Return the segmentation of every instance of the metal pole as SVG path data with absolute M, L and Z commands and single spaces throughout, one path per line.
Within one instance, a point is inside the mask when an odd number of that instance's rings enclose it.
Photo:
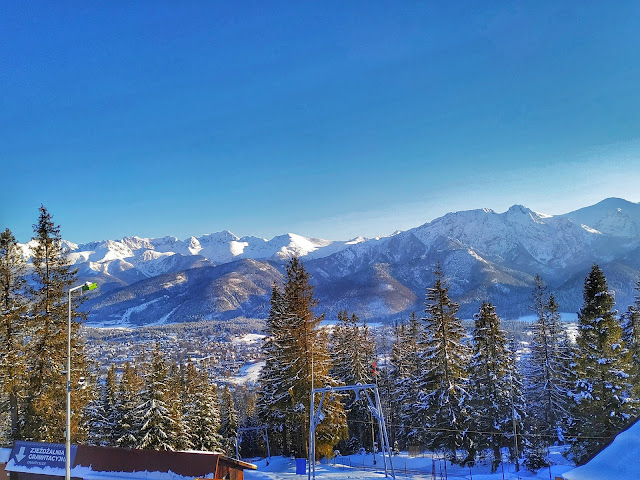
M 66 421 L 65 444 L 65 480 L 70 480 L 71 458 L 71 320 L 72 312 L 71 297 L 72 299 L 71 293 L 76 290 L 80 289 L 85 290 L 92 290 L 97 287 L 96 283 L 86 282 L 86 283 L 69 289 L 68 294 L 68 308 L 67 343 L 67 366 L 66 371 L 67 375 L 66 400 Z
M 315 456 L 315 430 L 314 419 L 315 413 L 314 396 L 314 392 L 313 387 L 311 391 L 310 402 L 310 415 L 309 442 L 308 457 L 309 461 L 308 472 L 308 480 L 311 480 L 312 474 L 312 465 L 311 460 L 312 456 Z M 315 470 L 313 470 L 313 477 L 315 480 Z
M 314 367 L 313 344 L 311 344 L 310 352 L 311 354 L 311 384 L 310 407 L 309 436 L 308 459 L 309 463 L 308 470 L 308 480 L 310 480 L 312 475 L 312 469 L 313 471 L 313 477 L 315 480 L 315 430 L 314 419 L 315 415 L 314 396 Z
M 381 434 L 384 439 L 384 444 L 386 444 L 386 449 L 388 454 L 389 460 L 389 465 L 391 470 L 391 474 L 394 479 L 396 478 L 392 459 L 391 448 L 389 442 L 387 430 L 386 423 L 378 390 L 377 385 L 375 388 L 375 397 L 379 411 L 379 423 Z M 383 456 L 385 459 L 385 476 L 386 474 L 386 458 Z
M 65 437 L 66 441 L 65 450 L 65 479 L 70 480 L 70 436 L 71 402 L 70 394 L 71 390 L 71 380 L 70 376 L 71 364 L 71 292 L 75 289 L 73 288 L 68 291 L 68 318 L 67 341 L 67 376 L 66 399 L 66 428 Z
M 268 429 L 265 425 L 264 432 L 265 437 L 267 452 L 267 465 L 269 464 L 270 458 L 270 449 L 268 435 Z

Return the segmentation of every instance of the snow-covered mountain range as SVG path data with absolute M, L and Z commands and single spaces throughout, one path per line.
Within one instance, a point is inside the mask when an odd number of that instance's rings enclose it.
M 461 304 L 461 315 L 470 319 L 482 300 L 491 300 L 503 316 L 512 317 L 527 314 L 533 276 L 540 274 L 555 293 L 563 311 L 574 312 L 580 308 L 583 278 L 593 262 L 600 264 L 617 296 L 619 308 L 624 310 L 633 297 L 635 283 L 640 273 L 640 204 L 610 197 L 595 205 L 562 215 L 549 216 L 516 204 L 503 214 L 484 209 L 450 213 L 418 227 L 386 237 L 368 239 L 360 237 L 349 241 L 332 241 L 287 234 L 268 240 L 256 237 L 238 237 L 226 231 L 180 240 L 174 237 L 154 238 L 126 237 L 118 241 L 108 240 L 79 245 L 67 242 L 71 261 L 78 267 L 80 278 L 100 282 L 100 290 L 85 303 L 91 310 L 90 323 L 133 325 L 243 316 L 264 317 L 268 312 L 268 298 L 272 284 L 281 280 L 285 262 L 294 255 L 301 257 L 312 276 L 321 310 L 330 317 L 343 307 L 367 319 L 388 319 L 406 316 L 412 311 L 421 312 L 425 289 L 432 281 L 432 268 L 438 260 L 451 284 L 450 294 Z M 29 259 L 32 244 L 24 244 L 24 256 Z

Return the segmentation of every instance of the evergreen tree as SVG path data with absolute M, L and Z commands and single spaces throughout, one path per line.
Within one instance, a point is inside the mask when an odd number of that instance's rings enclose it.
M 491 471 L 495 472 L 501 461 L 500 449 L 513 445 L 513 426 L 514 416 L 513 399 L 512 356 L 507 346 L 506 333 L 500 328 L 500 319 L 491 303 L 483 302 L 479 311 L 475 316 L 475 324 L 473 334 L 473 355 L 469 365 L 469 381 L 468 392 L 470 396 L 471 425 L 473 444 L 468 454 L 473 455 L 474 450 L 490 449 L 493 454 Z
M 635 297 L 634 302 L 623 315 L 622 321 L 623 329 L 623 337 L 626 344 L 632 354 L 633 362 L 632 383 L 635 387 L 634 398 L 640 397 L 640 308 L 640 278 L 636 283 L 635 289 L 637 293 Z
M 569 382 L 570 372 L 568 367 L 570 356 L 569 342 L 558 312 L 558 306 L 553 295 L 546 292 L 546 288 L 540 276 L 536 276 L 532 298 L 532 308 L 537 318 L 532 327 L 531 352 L 526 370 L 527 382 L 527 394 L 530 422 L 535 423 L 535 434 L 546 440 L 549 444 L 563 440 L 563 425 L 568 415 L 568 404 L 570 387 Z
M 187 424 L 185 420 L 186 409 L 190 394 L 187 387 L 187 368 L 181 368 L 175 360 L 169 368 L 167 378 L 167 391 L 166 398 L 171 400 L 167 402 L 169 409 L 169 415 L 173 422 L 172 439 L 174 450 L 188 450 L 193 448 Z
M 219 401 L 216 386 L 209 382 L 206 372 L 198 372 L 192 363 L 188 363 L 186 375 L 186 390 L 188 395 L 186 402 L 185 420 L 191 445 L 193 449 L 202 451 L 219 452 L 223 451 L 223 444 L 222 437 L 218 432 L 221 426 Z
M 86 420 L 88 434 L 87 441 L 90 445 L 109 446 L 115 446 L 115 440 L 113 436 L 116 430 L 117 408 L 117 391 L 118 387 L 115 376 L 115 366 L 111 365 L 107 370 L 107 374 L 105 382 L 97 389 L 96 394 L 87 407 Z
M 524 383 L 518 365 L 517 342 L 512 336 L 509 340 L 509 385 L 511 401 L 512 415 L 512 423 L 513 429 L 504 435 L 509 439 L 509 445 L 510 459 L 515 463 L 516 471 L 519 471 L 519 460 L 526 446 L 525 427 L 527 420 L 527 409 L 524 392 Z
M 632 387 L 629 382 L 629 373 L 632 369 L 632 357 L 622 338 L 622 328 L 616 316 L 613 293 L 608 290 L 606 279 L 601 269 L 595 263 L 584 283 L 584 303 L 578 315 L 579 319 L 576 354 L 574 360 L 575 383 L 573 395 L 574 401 L 569 432 L 573 438 L 571 451 L 579 464 L 592 452 L 607 441 L 621 429 L 636 412 L 635 401 L 630 398 Z
M 395 400 L 393 395 L 396 383 L 396 376 L 397 372 L 393 363 L 393 345 L 395 337 L 395 323 L 393 327 L 388 326 L 382 327 L 384 331 L 377 337 L 379 341 L 378 347 L 380 356 L 386 360 L 379 366 L 377 376 L 377 382 L 380 394 L 382 407 L 387 427 L 389 443 L 392 447 L 399 446 L 397 443 L 398 438 L 396 434 L 397 412 L 395 409 Z
M 5 440 L 9 443 L 21 438 L 20 431 L 20 420 L 23 408 L 20 401 L 25 375 L 25 366 L 22 360 L 24 340 L 24 316 L 27 306 L 24 288 L 25 263 L 22 257 L 16 239 L 8 228 L 0 234 L 0 381 L 3 397 L 6 401 L 2 406 L 2 410 L 9 413 L 9 429 Z
M 29 338 L 26 354 L 28 373 L 25 396 L 26 404 L 22 435 L 24 439 L 49 442 L 62 441 L 65 437 L 66 390 L 63 379 L 67 353 L 67 329 L 68 315 L 67 292 L 76 280 L 77 270 L 72 269 L 67 258 L 67 252 L 63 246 L 59 227 L 54 224 L 51 216 L 45 207 L 41 206 L 38 222 L 34 226 L 34 246 L 32 261 L 34 273 L 32 279 L 30 317 L 26 332 Z M 71 330 L 72 358 L 71 385 L 77 386 L 80 378 L 88 378 L 88 361 L 84 354 L 77 321 L 72 323 Z M 91 391 L 72 388 L 72 436 L 76 435 L 81 417 L 91 397 Z M 72 303 L 73 317 L 81 316 L 75 311 L 79 297 L 74 297 Z
M 416 314 L 412 311 L 407 326 L 403 323 L 396 327 L 394 344 L 392 348 L 392 357 L 391 361 L 396 377 L 394 394 L 397 420 L 400 424 L 397 430 L 400 443 L 403 447 L 423 444 L 426 440 L 425 426 L 420 415 L 417 415 L 417 410 L 420 400 L 425 392 L 420 389 L 424 387 L 425 368 L 423 364 L 424 358 L 425 335 L 424 326 Z
M 232 393 L 229 387 L 224 387 L 221 394 L 220 423 L 220 428 L 219 432 L 222 438 L 223 448 L 227 455 L 231 456 L 235 456 L 235 446 L 237 435 L 238 423 L 238 419 L 234 404 Z
M 136 448 L 139 444 L 139 433 L 141 425 L 137 418 L 136 411 L 139 396 L 142 390 L 143 380 L 138 374 L 135 368 L 131 366 L 129 362 L 125 362 L 123 372 L 118 386 L 117 413 L 115 431 L 113 434 L 116 446 L 124 448 Z
M 251 427 L 257 427 L 261 425 L 257 409 L 257 393 L 252 384 L 245 384 L 236 387 L 236 404 L 239 415 L 238 423 L 242 428 Z M 243 433 L 241 437 L 240 454 L 244 457 L 251 457 L 266 456 L 267 451 L 265 439 L 263 438 L 264 434 L 260 431 L 250 430 Z
M 339 311 L 338 316 L 338 321 L 331 338 L 333 362 L 332 374 L 336 380 L 346 385 L 371 384 L 374 380 L 372 373 L 376 361 L 375 356 L 375 340 L 365 322 L 360 326 L 358 317 L 355 313 L 350 316 L 346 311 Z M 352 454 L 361 447 L 373 445 L 372 429 L 370 424 L 371 420 L 367 399 L 363 396 L 356 398 L 355 392 L 349 392 L 343 396 L 347 419 L 347 423 L 349 431 L 349 447 L 344 450 Z
M 175 451 L 177 444 L 177 426 L 168 403 L 169 388 L 168 383 L 168 370 L 158 345 L 156 343 L 145 380 L 145 389 L 140 393 L 141 401 L 135 409 L 136 418 L 139 419 L 140 424 L 136 447 L 144 449 L 165 450 Z
M 118 384 L 116 376 L 116 369 L 115 365 L 111 365 L 108 369 L 106 379 L 104 386 L 103 409 L 105 416 L 105 424 L 108 428 L 103 437 L 103 442 L 108 446 L 117 446 L 117 425 L 119 414 L 118 407 L 119 403 L 118 392 Z
M 271 443 L 274 451 L 285 454 L 289 453 L 289 444 L 285 418 L 288 409 L 289 399 L 289 389 L 291 382 L 281 367 L 285 364 L 284 351 L 284 346 L 287 341 L 288 332 L 284 322 L 286 309 L 283 297 L 278 287 L 274 284 L 270 301 L 270 311 L 265 328 L 266 335 L 262 348 L 265 360 L 265 364 L 260 373 L 259 388 L 257 405 L 258 413 L 262 423 L 269 425 Z
M 450 300 L 448 293 L 449 288 L 444 279 L 439 263 L 434 272 L 436 279 L 433 287 L 427 289 L 425 307 L 426 315 L 423 319 L 425 331 L 422 350 L 422 367 L 424 369 L 420 386 L 419 408 L 422 422 L 429 430 L 429 445 L 432 450 L 444 449 L 448 451 L 452 461 L 457 462 L 457 450 L 465 445 L 466 439 L 464 433 L 468 423 L 468 414 L 467 407 L 468 397 L 465 387 L 467 380 L 466 372 L 469 359 L 469 349 L 463 342 L 465 332 L 461 320 L 456 316 L 459 306 Z
M 258 403 L 261 418 L 274 430 L 280 443 L 279 447 L 286 453 L 291 452 L 295 455 L 305 457 L 307 453 L 309 430 L 309 406 L 312 384 L 325 387 L 338 384 L 329 374 L 331 365 L 326 334 L 318 328 L 323 317 L 313 314 L 313 308 L 317 306 L 308 274 L 296 256 L 286 265 L 286 279 L 282 293 L 275 285 L 272 292 L 271 309 L 266 328 L 268 337 L 264 344 L 265 367 L 261 373 L 261 386 Z M 345 434 L 345 415 L 338 398 L 327 396 L 323 409 L 325 418 L 316 430 L 316 450 L 320 456 L 330 455 L 335 445 Z

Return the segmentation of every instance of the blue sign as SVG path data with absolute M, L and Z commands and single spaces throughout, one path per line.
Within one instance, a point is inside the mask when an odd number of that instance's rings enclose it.
M 64 444 L 17 441 L 14 444 L 9 461 L 13 460 L 13 465 L 24 468 L 37 467 L 65 468 L 66 450 Z M 71 464 L 72 466 L 77 449 L 77 445 L 71 445 Z M 11 471 L 10 465 L 5 469 Z

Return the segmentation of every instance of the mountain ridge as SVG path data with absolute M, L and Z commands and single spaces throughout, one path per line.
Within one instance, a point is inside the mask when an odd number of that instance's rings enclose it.
M 264 284 L 281 281 L 286 261 L 295 255 L 300 257 L 311 274 L 322 309 L 332 316 L 343 307 L 367 319 L 389 320 L 422 309 L 425 288 L 431 283 L 434 263 L 440 262 L 449 281 L 453 298 L 461 304 L 461 315 L 470 319 L 481 300 L 493 301 L 504 315 L 512 317 L 527 313 L 528 297 L 534 275 L 540 274 L 554 291 L 563 311 L 577 311 L 581 298 L 581 281 L 593 262 L 601 264 L 620 301 L 628 303 L 633 297 L 633 287 L 640 272 L 640 204 L 617 198 L 609 198 L 591 206 L 560 215 L 548 215 L 534 211 L 522 205 L 514 205 L 501 214 L 486 208 L 449 213 L 411 229 L 383 237 L 335 241 L 304 237 L 293 233 L 276 236 L 269 240 L 251 236 L 238 237 L 227 230 L 181 240 L 175 237 L 145 238 L 134 236 L 75 245 L 65 241 L 72 261 L 79 269 L 79 278 L 97 280 L 101 285 L 101 292 L 89 300 L 91 322 L 117 324 L 119 318 L 129 324 L 149 324 L 163 318 L 175 322 L 206 318 L 229 318 L 233 315 L 267 315 L 269 290 Z M 151 284 L 167 275 L 178 275 L 204 268 L 210 274 L 203 283 L 216 300 L 206 300 L 187 290 L 180 294 L 195 297 L 188 310 L 179 306 L 170 288 L 150 306 L 136 310 L 134 297 L 117 306 L 118 302 L 106 306 L 96 300 L 113 292 L 136 291 L 139 281 Z M 28 258 L 31 244 L 24 244 L 23 251 Z M 256 281 L 248 281 L 242 275 L 248 275 Z

